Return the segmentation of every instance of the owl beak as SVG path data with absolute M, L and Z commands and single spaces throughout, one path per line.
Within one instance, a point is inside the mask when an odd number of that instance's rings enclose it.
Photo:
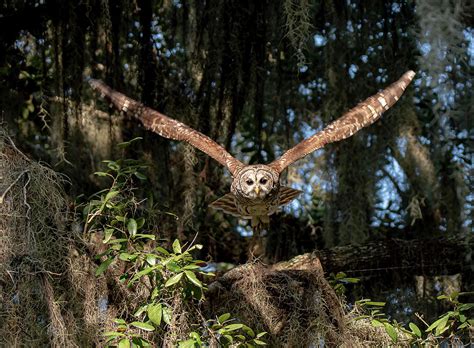
M 255 193 L 258 195 L 260 191 L 260 189 L 257 185 L 254 189 Z

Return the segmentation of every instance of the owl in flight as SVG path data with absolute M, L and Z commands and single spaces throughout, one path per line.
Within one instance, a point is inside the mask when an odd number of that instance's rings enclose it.
M 251 219 L 254 230 L 260 230 L 269 223 L 269 216 L 277 211 L 279 207 L 290 202 L 302 192 L 279 184 L 279 178 L 284 169 L 293 163 L 327 144 L 348 138 L 361 129 L 375 122 L 382 114 L 396 103 L 412 80 L 415 74 L 413 71 L 408 71 L 397 81 L 378 93 L 362 102 L 320 131 L 286 151 L 281 157 L 268 164 L 246 165 L 232 156 L 220 145 L 207 136 L 174 119 L 168 117 L 114 90 L 99 80 L 90 79 L 90 85 L 104 97 L 111 101 L 114 106 L 121 111 L 128 113 L 142 122 L 145 127 L 165 138 L 187 142 L 216 160 L 229 170 L 233 178 L 231 186 L 231 192 L 211 203 L 211 207 L 242 218 Z

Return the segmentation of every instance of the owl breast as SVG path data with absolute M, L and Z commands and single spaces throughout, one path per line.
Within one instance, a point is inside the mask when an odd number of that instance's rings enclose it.
M 278 190 L 274 190 L 272 192 L 262 199 L 250 199 L 238 194 L 239 193 L 235 194 L 236 207 L 241 215 L 248 218 L 255 216 L 268 216 L 274 214 L 278 210 L 279 204 L 279 197 Z

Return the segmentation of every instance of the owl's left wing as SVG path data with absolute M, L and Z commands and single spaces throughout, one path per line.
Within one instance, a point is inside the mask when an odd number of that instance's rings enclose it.
M 91 79 L 89 82 L 92 88 L 102 94 L 102 96 L 110 100 L 115 107 L 121 111 L 129 113 L 142 122 L 145 127 L 165 138 L 186 142 L 197 148 L 216 160 L 224 166 L 227 167 L 232 175 L 245 165 L 243 164 L 227 152 L 223 147 L 207 136 L 182 123 L 145 106 L 141 103 L 130 98 L 119 92 L 114 90 L 103 82 L 99 80 Z
M 412 80 L 415 75 L 414 71 L 408 71 L 398 80 L 380 92 L 360 103 L 341 117 L 327 126 L 323 130 L 304 140 L 286 152 L 278 159 L 268 165 L 272 167 L 279 172 L 281 172 L 292 163 L 302 158 L 327 144 L 348 138 L 361 129 L 375 122 L 382 114 L 396 103 Z

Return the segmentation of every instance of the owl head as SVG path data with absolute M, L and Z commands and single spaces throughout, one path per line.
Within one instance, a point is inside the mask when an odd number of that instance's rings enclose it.
M 254 200 L 255 199 L 263 199 L 271 193 L 279 189 L 279 175 L 277 171 L 266 165 L 248 165 L 237 172 L 232 183 L 231 190 L 235 195 Z

